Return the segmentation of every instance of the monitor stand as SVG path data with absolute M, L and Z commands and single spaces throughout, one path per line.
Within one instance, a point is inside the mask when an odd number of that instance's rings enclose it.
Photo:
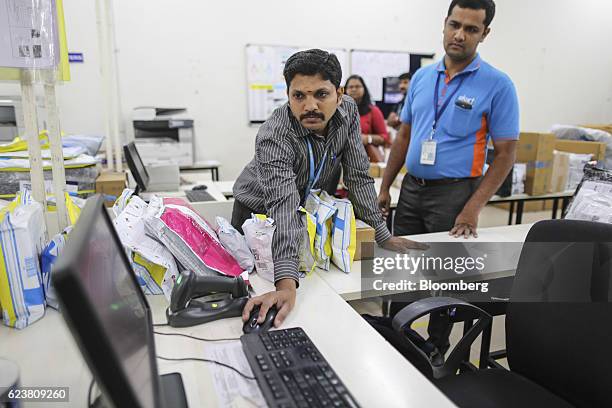
M 168 373 L 160 376 L 161 397 L 162 408 L 188 408 L 187 400 L 183 383 L 182 378 L 180 373 Z M 108 408 L 112 407 L 103 394 L 102 394 L 97 397 L 96 398 L 91 406 L 93 408 Z

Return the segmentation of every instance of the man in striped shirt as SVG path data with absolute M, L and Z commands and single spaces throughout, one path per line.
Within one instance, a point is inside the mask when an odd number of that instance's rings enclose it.
M 262 322 L 269 308 L 275 304 L 278 312 L 274 325 L 279 326 L 294 306 L 299 277 L 298 272 L 300 241 L 305 227 L 297 210 L 311 189 L 324 189 L 335 180 L 335 167 L 341 165 L 356 216 L 376 229 L 376 242 L 386 249 L 405 252 L 412 248 L 421 248 L 420 244 L 402 238 L 392 237 L 387 228 L 377 204 L 373 179 L 368 175 L 369 161 L 361 141 L 359 113 L 355 102 L 343 94 L 340 84 L 342 74 L 339 62 L 335 55 L 318 49 L 295 53 L 285 62 L 284 75 L 287 85 L 289 102 L 274 111 L 271 116 L 261 127 L 256 138 L 254 158 L 245 168 L 235 183 L 233 193 L 235 198 L 232 225 L 240 231 L 243 223 L 253 213 L 264 213 L 275 220 L 276 226 L 272 247 L 276 291 L 251 299 L 244 308 L 243 318 L 246 322 L 254 305 L 261 305 L 258 321 Z

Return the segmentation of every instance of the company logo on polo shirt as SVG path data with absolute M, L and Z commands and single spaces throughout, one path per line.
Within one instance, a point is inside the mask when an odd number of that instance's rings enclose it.
M 464 95 L 458 97 L 455 103 L 455 105 L 456 105 L 464 109 L 472 109 L 473 106 L 475 102 L 475 98 L 471 98 Z

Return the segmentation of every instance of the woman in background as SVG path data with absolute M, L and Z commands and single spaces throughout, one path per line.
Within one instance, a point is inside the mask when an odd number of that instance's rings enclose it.
M 360 116 L 360 121 L 362 137 L 362 141 L 371 162 L 384 162 L 384 152 L 382 148 L 390 145 L 390 140 L 383 115 L 379 108 L 372 104 L 369 92 L 362 77 L 358 75 L 352 75 L 347 80 L 345 86 L 345 93 L 353 98 L 357 103 Z

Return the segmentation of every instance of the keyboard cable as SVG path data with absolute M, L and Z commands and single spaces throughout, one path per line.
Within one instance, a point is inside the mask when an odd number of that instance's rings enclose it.
M 225 363 L 214 360 L 199 358 L 169 358 L 157 355 L 157 358 L 162 360 L 171 361 L 194 361 L 205 362 L 219 365 L 227 368 L 232 370 L 244 378 L 250 380 L 255 380 L 257 379 L 241 372 L 241 371 L 234 367 Z M 154 331 L 154 334 L 168 336 L 177 336 L 184 337 L 200 341 L 210 342 L 223 341 L 230 341 L 241 340 L 238 338 L 226 338 L 210 339 L 193 336 L 179 333 L 166 333 Z

